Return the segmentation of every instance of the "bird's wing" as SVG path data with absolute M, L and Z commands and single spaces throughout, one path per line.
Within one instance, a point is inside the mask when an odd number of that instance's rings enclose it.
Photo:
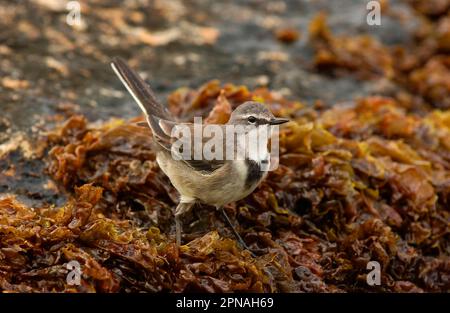
M 222 149 L 223 153 L 222 158 L 206 160 L 203 152 L 203 148 L 206 142 L 212 138 L 212 135 L 208 137 L 203 135 L 203 129 L 206 125 L 199 124 L 201 132 L 198 135 L 195 129 L 195 124 L 191 123 L 181 123 L 155 118 L 155 121 L 163 132 L 169 138 L 170 146 L 168 149 L 173 154 L 180 160 L 195 170 L 204 172 L 206 174 L 211 173 L 225 164 L 226 149 L 225 140 L 218 140 L 218 145 L 222 147 L 215 147 L 215 149 Z M 191 149 L 185 154 L 176 149 L 172 149 L 172 145 L 179 139 L 179 143 L 183 143 L 183 152 L 185 148 Z M 196 160 L 195 157 L 195 144 L 199 145 L 201 154 L 200 159 Z M 220 126 L 222 134 L 226 134 L 222 125 Z M 186 132 L 182 133 L 183 128 Z

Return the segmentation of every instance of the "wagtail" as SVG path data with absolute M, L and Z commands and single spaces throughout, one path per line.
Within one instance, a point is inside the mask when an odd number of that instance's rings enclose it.
M 178 247 L 181 242 L 181 224 L 180 217 L 192 208 L 195 203 L 201 203 L 213 206 L 222 213 L 237 239 L 244 248 L 249 250 L 242 238 L 233 226 L 223 207 L 227 204 L 242 199 L 250 194 L 266 176 L 270 159 L 268 148 L 268 137 L 264 137 L 263 148 L 256 151 L 246 151 L 245 155 L 235 152 L 230 159 L 224 155 L 221 159 L 200 158 L 181 158 L 174 154 L 173 144 L 178 138 L 174 137 L 173 133 L 174 128 L 182 126 L 192 130 L 196 124 L 179 122 L 171 113 L 166 106 L 161 105 L 150 88 L 137 73 L 130 69 L 123 60 L 116 58 L 110 63 L 113 69 L 139 106 L 145 115 L 146 123 L 151 128 L 156 146 L 156 160 L 160 167 L 180 194 L 180 201 L 175 211 L 176 239 Z M 268 129 L 273 125 L 280 125 L 290 120 L 282 118 L 276 118 L 267 107 L 259 103 L 250 101 L 242 104 L 235 109 L 226 125 L 214 125 L 226 133 L 225 128 L 231 126 L 243 126 L 244 131 L 232 135 L 236 143 L 230 147 L 235 150 L 244 142 L 243 138 L 251 132 Z M 194 130 L 193 142 L 199 139 Z M 227 141 L 223 146 L 225 150 L 230 148 Z M 206 138 L 201 138 L 199 142 L 204 143 Z

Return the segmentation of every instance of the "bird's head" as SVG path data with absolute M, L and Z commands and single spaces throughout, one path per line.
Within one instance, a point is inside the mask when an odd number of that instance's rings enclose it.
M 258 126 L 265 125 L 279 125 L 285 123 L 289 121 L 289 119 L 283 118 L 279 118 L 275 117 L 271 111 L 264 105 L 260 103 L 251 101 L 247 101 L 239 106 L 233 111 L 229 120 L 227 124 L 238 125 Z

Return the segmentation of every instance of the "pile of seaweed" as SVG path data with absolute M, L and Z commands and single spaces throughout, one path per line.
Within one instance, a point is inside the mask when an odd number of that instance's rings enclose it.
M 310 24 L 310 42 L 315 50 L 314 68 L 329 75 L 356 75 L 362 79 L 377 80 L 388 86 L 395 85 L 391 95 L 366 97 L 329 108 L 318 102 L 313 106 L 284 98 L 280 93 L 266 89 L 249 90 L 245 87 L 211 81 L 197 89 L 180 88 L 171 94 L 167 102 L 172 113 L 185 121 L 201 115 L 210 123 L 225 123 L 233 109 L 245 101 L 252 100 L 267 104 L 276 116 L 289 117 L 292 121 L 281 129 L 279 167 L 248 197 L 225 208 L 238 231 L 256 256 L 240 248 L 227 225 L 213 207 L 198 205 L 184 217 L 183 245 L 178 249 L 175 244 L 173 212 L 178 202 L 178 194 L 156 163 L 150 130 L 137 126 L 138 119 L 90 123 L 83 115 L 73 115 L 64 123 L 43 136 L 44 172 L 52 177 L 49 187 L 67 195 L 69 199 L 66 204 L 31 207 L 11 195 L 0 198 L 0 290 L 8 292 L 81 292 L 194 291 L 217 292 L 247 291 L 260 292 L 450 292 L 450 120 L 449 1 L 409 1 L 423 18 L 423 24 L 410 47 L 388 47 L 369 36 L 352 37 L 335 35 L 327 28 L 325 15 L 319 14 Z M 367 263 L 377 261 L 381 267 L 381 284 L 372 286 L 367 283 Z M 81 270 L 80 284 L 73 284 L 67 279 L 72 270 L 66 264 L 77 260 Z M 11 167 L 3 171 L 0 181 L 12 182 L 20 169 Z
M 104 292 L 133 291 L 254 291 L 258 292 L 411 291 L 449 291 L 450 145 L 450 111 L 433 110 L 422 116 L 409 113 L 393 99 L 376 97 L 364 98 L 346 106 L 323 110 L 284 99 L 279 94 L 263 89 L 250 91 L 244 86 L 222 85 L 215 80 L 197 90 L 179 89 L 169 97 L 169 107 L 180 117 L 202 114 L 210 124 L 227 121 L 231 110 L 244 101 L 251 99 L 266 103 L 276 115 L 290 117 L 293 121 L 280 131 L 280 166 L 247 198 L 225 208 L 256 257 L 241 249 L 218 213 L 212 207 L 198 206 L 185 219 L 183 245 L 177 250 L 174 238 L 173 211 L 177 204 L 177 194 L 154 160 L 150 130 L 136 125 L 135 121 L 112 120 L 102 124 L 91 124 L 82 116 L 74 116 L 46 136 L 48 143 L 47 172 L 73 196 L 63 207 L 28 208 L 11 196 L 0 201 L 0 287 L 5 291 L 99 291 Z M 381 264 L 381 286 L 370 286 L 366 283 L 367 265 L 372 260 Z M 69 285 L 67 263 L 75 260 L 82 266 L 81 285 Z

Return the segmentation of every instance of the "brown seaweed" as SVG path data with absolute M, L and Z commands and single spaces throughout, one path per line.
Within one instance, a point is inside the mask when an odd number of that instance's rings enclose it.
M 13 192 L 0 197 L 0 291 L 5 292 L 402 292 L 450 292 L 450 119 L 449 0 L 409 0 L 421 23 L 410 45 L 388 46 L 369 36 L 336 35 L 328 27 L 325 13 L 317 15 L 309 26 L 309 43 L 314 49 L 314 68 L 329 76 L 355 75 L 359 79 L 398 84 L 387 96 L 367 96 L 328 109 L 319 101 L 313 106 L 286 98 L 279 92 L 264 88 L 253 89 L 212 80 L 196 89 L 180 88 L 169 94 L 167 102 L 172 113 L 185 121 L 201 115 L 207 123 L 226 123 L 233 108 L 248 100 L 263 102 L 278 116 L 288 117 L 293 121 L 281 129 L 279 167 L 248 197 L 225 208 L 239 232 L 256 256 L 240 248 L 229 229 L 214 208 L 198 205 L 184 217 L 184 245 L 177 249 L 174 237 L 173 212 L 179 196 L 156 163 L 150 130 L 136 125 L 143 118 L 121 119 L 92 123 L 69 103 L 58 104 L 61 114 L 48 117 L 58 125 L 42 135 L 36 148 L 21 134 L 13 136 L 0 154 L 0 184 Z M 175 37 L 167 36 L 167 32 L 148 33 L 144 28 L 129 34 L 130 45 L 162 46 L 180 38 L 200 44 L 213 45 L 218 35 L 216 29 L 185 24 L 187 34 L 179 31 Z M 10 36 L 18 48 L 23 40 L 54 39 L 59 43 L 48 48 L 57 56 L 54 48 L 72 50 L 75 43 L 83 53 L 97 55 L 105 63 L 104 50 L 84 42 L 70 32 L 67 38 L 60 31 L 35 32 L 29 22 L 21 21 L 18 29 L 21 36 Z M 68 201 L 32 206 L 20 198 L 21 176 L 48 177 L 44 190 Z M 128 20 L 136 24 L 141 14 L 112 8 L 97 10 L 87 7 L 95 17 L 95 26 L 107 32 L 117 32 Z M 92 77 L 91 70 L 47 58 L 45 64 L 53 76 Z M 381 266 L 381 286 L 371 286 L 366 283 L 367 263 L 376 260 Z M 10 76 L 0 81 L 7 90 L 35 90 L 30 81 Z M 282 42 L 292 43 L 299 38 L 300 31 L 289 27 L 275 31 L 275 37 Z M 80 284 L 68 283 L 71 270 L 67 264 L 77 261 L 81 270 Z M 163 18 L 163 5 L 154 15 L 155 24 Z M 14 50 L 1 45 L 0 54 L 11 55 Z M 45 94 L 53 84 L 45 84 L 45 88 L 30 97 Z M 383 14 L 395 14 L 383 0 Z M 76 100 L 76 92 L 62 95 L 72 102 Z M 1 119 L 0 128 L 7 129 L 10 121 Z M 19 163 L 21 153 L 34 158 Z M 138 52 L 131 61 L 135 66 L 141 56 Z M 21 99 L 24 93 L 16 93 L 10 100 Z
M 136 125 L 135 121 L 113 120 L 103 124 L 90 124 L 81 116 L 73 116 L 62 126 L 48 134 L 48 173 L 72 195 L 68 203 L 62 207 L 30 208 L 10 197 L 1 201 L 1 256 L 2 289 L 6 291 L 200 291 L 217 292 L 240 291 L 283 291 L 287 292 L 380 290 L 385 291 L 443 291 L 449 288 L 449 249 L 450 141 L 450 113 L 436 110 L 422 116 L 407 112 L 394 98 L 368 97 L 345 107 L 338 107 L 295 118 L 280 134 L 280 165 L 251 196 L 225 208 L 252 249 L 258 254 L 256 258 L 240 249 L 218 214 L 211 207 L 197 206 L 185 222 L 185 245 L 178 251 L 174 242 L 173 211 L 177 201 L 177 193 L 154 161 L 150 130 Z M 245 88 L 211 82 L 197 90 L 178 90 L 170 97 L 172 110 L 186 119 L 202 108 L 205 115 L 213 107 L 208 120 L 216 122 L 226 121 L 232 106 L 241 101 L 252 99 L 265 102 L 279 115 L 292 117 L 302 108 L 302 104 L 279 98 L 268 90 L 249 91 Z M 372 259 L 381 263 L 383 284 L 379 287 L 370 287 L 365 283 L 366 265 Z M 81 286 L 69 286 L 64 282 L 68 271 L 63 265 L 71 260 L 79 261 L 83 270 Z

